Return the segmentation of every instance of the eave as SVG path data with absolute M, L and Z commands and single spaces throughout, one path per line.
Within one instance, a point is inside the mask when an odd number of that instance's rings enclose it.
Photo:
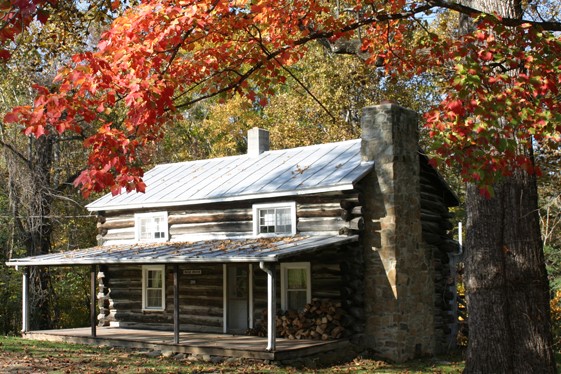
M 336 185 L 327 187 L 282 191 L 277 191 L 269 193 L 260 193 L 244 195 L 229 196 L 206 199 L 188 200 L 166 201 L 165 200 L 153 202 L 129 203 L 125 205 L 121 204 L 97 206 L 86 205 L 87 209 L 92 212 L 102 211 L 131 210 L 155 208 L 163 208 L 195 205 L 215 203 L 229 202 L 276 198 L 279 197 L 288 197 L 342 191 L 350 190 L 354 189 L 354 183 Z M 361 179 L 371 170 L 369 170 L 359 176 L 356 181 Z
M 309 254 L 330 246 L 341 246 L 358 240 L 358 235 L 352 236 L 305 236 L 226 240 L 213 240 L 197 242 L 175 242 L 140 244 L 87 248 L 73 251 L 21 258 L 8 261 L 6 265 L 15 267 L 36 266 L 68 266 L 114 264 L 169 264 L 192 263 L 244 263 L 277 262 L 290 257 L 301 254 Z

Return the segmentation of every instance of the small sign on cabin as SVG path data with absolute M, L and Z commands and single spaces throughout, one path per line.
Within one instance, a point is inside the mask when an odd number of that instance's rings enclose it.
M 201 275 L 202 273 L 202 271 L 200 270 L 183 270 L 183 274 L 186 275 Z

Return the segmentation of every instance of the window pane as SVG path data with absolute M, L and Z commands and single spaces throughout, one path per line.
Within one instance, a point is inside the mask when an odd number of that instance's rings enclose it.
M 153 222 L 154 238 L 159 239 L 164 238 L 164 219 L 161 217 L 155 217 L 154 219 L 153 217 Z
M 151 227 L 150 222 L 152 220 L 145 218 L 141 219 L 140 220 L 140 239 L 142 240 L 151 239 Z
M 147 273 L 147 288 L 162 288 L 162 272 L 159 270 L 148 270 Z
M 147 290 L 146 307 L 149 308 L 154 308 L 158 307 L 158 308 L 162 307 L 162 290 L 160 289 L 149 289 Z
M 275 218 L 274 209 L 263 209 L 259 210 L 259 227 L 260 225 L 259 232 L 262 233 L 274 233 L 275 231 Z
M 303 309 L 307 302 L 307 298 L 306 291 L 287 291 L 287 309 L 290 310 L 299 310 Z
M 287 269 L 287 287 L 289 290 L 300 289 L 298 290 L 307 289 L 306 283 L 307 279 L 306 269 L 300 268 L 302 269 Z
M 288 208 L 279 208 L 277 209 L 276 210 L 276 216 L 277 224 L 280 225 L 285 225 L 290 224 L 290 209 Z
M 290 233 L 291 231 L 291 221 L 290 208 L 280 208 L 276 209 L 276 232 L 281 233 Z
M 259 211 L 260 215 L 260 221 L 261 225 L 274 225 L 274 218 L 275 220 L 274 213 L 274 209 L 263 209 Z

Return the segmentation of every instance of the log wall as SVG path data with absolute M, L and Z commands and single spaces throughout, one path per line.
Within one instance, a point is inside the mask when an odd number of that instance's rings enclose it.
M 320 256 L 303 255 L 292 258 L 289 262 L 310 262 L 311 268 L 311 300 L 328 301 L 334 305 L 341 305 L 344 312 L 341 323 L 345 331 L 343 336 L 348 336 L 354 333 L 362 332 L 364 322 L 362 282 L 357 279 L 362 277 L 360 255 L 361 251 L 357 244 L 351 244 L 336 248 L 329 248 L 322 252 Z M 256 266 L 254 266 L 254 317 L 256 331 L 266 331 L 266 319 L 267 297 L 266 274 Z M 282 313 L 280 304 L 281 290 L 280 263 L 276 268 L 277 278 L 277 310 Z
M 420 175 L 421 193 L 421 216 L 423 241 L 428 245 L 428 249 L 432 251 L 434 274 L 435 293 L 434 298 L 435 322 L 436 348 L 437 352 L 444 352 L 454 348 L 457 328 L 456 304 L 456 283 L 452 276 L 453 272 L 451 259 L 458 250 L 458 243 L 452 239 L 452 231 L 453 225 L 450 220 L 453 216 L 448 207 L 451 203 L 441 189 L 434 187 L 439 185 L 436 174 L 433 169 L 422 163 Z
M 171 330 L 173 326 L 173 273 L 172 266 L 166 267 L 166 306 L 164 311 L 142 311 L 142 265 L 104 265 L 98 274 L 99 288 L 98 299 L 100 307 L 99 325 L 118 323 L 123 326 Z M 182 331 L 194 331 L 223 332 L 223 264 L 184 264 L 179 266 L 179 282 L 180 322 Z M 354 316 L 361 315 L 358 309 L 363 301 L 361 295 L 359 282 L 348 280 L 356 276 L 356 268 L 348 265 L 350 260 L 356 262 L 355 254 L 359 251 L 356 245 L 348 245 L 338 248 L 326 248 L 321 257 L 303 256 L 296 257 L 290 262 L 311 262 L 311 299 L 326 300 L 342 305 L 346 315 Z M 267 306 L 267 286 L 266 273 L 254 263 L 252 275 L 253 281 L 254 325 L 258 325 L 262 319 Z M 280 263 L 276 269 L 277 311 L 281 309 L 281 288 Z M 343 325 L 348 332 L 356 331 L 356 317 L 344 317 Z M 197 275 L 184 274 L 184 270 L 197 270 L 202 273 Z
M 105 315 L 99 318 L 100 325 L 107 325 L 114 321 L 125 326 L 144 328 L 150 328 L 171 330 L 173 326 L 173 266 L 166 266 L 166 305 L 164 311 L 142 311 L 142 265 L 113 265 L 103 267 L 103 285 L 104 289 Z M 223 268 L 221 264 L 206 264 L 188 265 L 179 265 L 180 280 L 179 284 L 180 318 L 181 330 L 190 331 L 222 332 L 223 320 L 223 295 L 222 290 Z M 202 274 L 192 275 L 183 275 L 184 270 L 199 270 Z
M 270 202 L 297 201 L 297 232 L 303 235 L 319 235 L 356 234 L 362 227 L 357 223 L 360 218 L 360 210 L 349 202 L 358 202 L 357 193 L 328 194 L 262 201 L 210 204 L 168 211 L 169 234 L 172 241 L 184 241 L 228 237 L 249 237 L 253 235 L 252 204 Z M 100 315 L 100 324 L 118 323 L 153 328 L 171 328 L 173 320 L 173 296 L 171 268 L 167 269 L 167 306 L 164 312 L 142 312 L 141 299 L 141 266 L 113 266 L 105 268 L 100 284 L 99 305 L 103 306 Z M 202 269 L 202 276 L 183 276 L 182 271 L 187 268 L 182 265 L 180 271 L 180 320 L 182 329 L 198 331 L 222 331 L 223 322 L 222 265 L 197 265 L 197 269 Z M 312 279 L 312 298 L 342 302 L 341 294 L 345 293 L 347 299 L 351 298 L 349 288 L 341 285 L 348 276 L 341 273 L 341 266 L 354 275 L 357 269 L 351 271 L 349 266 L 341 265 L 350 257 L 334 250 L 323 254 L 318 262 L 318 257 L 300 257 L 290 260 L 296 262 L 305 261 L 311 263 Z M 144 211 L 99 215 L 98 226 L 98 239 L 101 244 L 109 245 L 131 243 L 135 241 L 134 214 Z M 267 305 L 266 275 L 256 264 L 253 268 L 254 302 L 254 321 L 258 321 Z M 277 291 L 278 309 L 280 309 L 280 266 L 277 267 Z M 356 330 L 351 326 L 350 331 Z
M 358 221 L 351 218 L 356 218 L 357 214 L 352 214 L 341 207 L 341 201 L 357 199 L 356 193 L 344 193 L 324 194 L 309 196 L 290 197 L 265 200 L 246 201 L 231 203 L 208 204 L 197 206 L 191 206 L 181 209 L 168 210 L 169 237 L 171 241 L 189 241 L 205 239 L 240 238 L 253 236 L 252 205 L 255 203 L 269 203 L 297 201 L 297 232 L 304 235 L 336 235 L 340 233 L 350 234 L 358 232 L 359 226 Z M 146 212 L 141 210 L 133 212 L 115 212 L 107 213 L 98 217 L 98 245 L 111 245 L 132 243 L 135 239 L 135 222 L 134 213 Z

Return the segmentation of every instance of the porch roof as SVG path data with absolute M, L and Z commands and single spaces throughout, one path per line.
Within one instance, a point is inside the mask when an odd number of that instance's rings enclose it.
M 99 246 L 85 249 L 12 259 L 5 264 L 9 266 L 53 266 L 76 265 L 116 264 L 131 264 L 203 263 L 250 262 L 277 262 L 283 259 L 299 254 L 310 253 L 332 245 L 341 245 L 359 240 L 357 236 L 335 236 L 305 236 L 214 240 L 187 242 L 144 243 L 110 246 Z

